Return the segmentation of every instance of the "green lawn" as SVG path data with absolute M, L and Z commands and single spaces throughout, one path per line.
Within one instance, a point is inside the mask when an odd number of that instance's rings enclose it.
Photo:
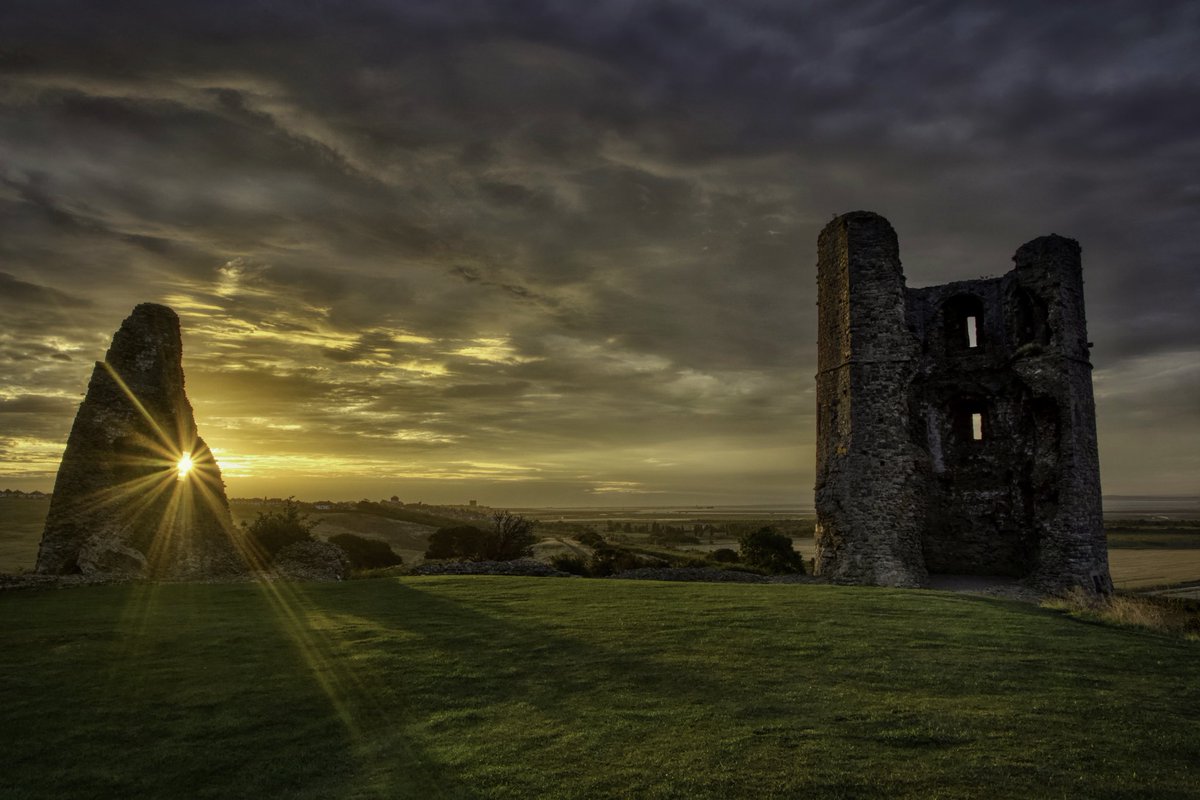
M 118 586 L 0 593 L 0 797 L 646 797 L 1179 798 L 1200 796 L 1200 643 L 1083 622 L 1031 606 L 932 592 L 794 585 L 673 584 L 575 579 L 435 577 L 368 580 L 322 585 L 202 585 Z
M 1200 525 L 1187 527 L 1157 529 L 1119 528 L 1105 530 L 1108 548 L 1148 549 L 1159 548 L 1179 549 L 1184 548 L 1200 548 Z
M 36 560 L 39 544 L 49 507 L 49 499 L 26 500 L 0 497 L 0 572 L 32 571 Z

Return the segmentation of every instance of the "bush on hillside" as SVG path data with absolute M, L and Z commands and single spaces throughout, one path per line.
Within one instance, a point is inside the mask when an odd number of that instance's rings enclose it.
M 242 523 L 250 546 L 263 563 L 270 562 L 278 551 L 291 544 L 313 540 L 312 531 L 316 524 L 307 515 L 302 513 L 298 505 L 289 497 L 281 511 L 259 512 L 254 520 L 248 524 Z
M 636 554 L 620 548 L 605 545 L 596 549 L 591 558 L 588 565 L 588 574 L 594 577 L 603 577 L 627 570 L 638 568 L 644 565 Z
M 553 557 L 550 562 L 553 567 L 561 571 L 576 575 L 585 576 L 589 576 L 590 572 L 587 560 L 579 556 L 568 554 L 560 554 Z
M 465 525 L 441 528 L 432 535 L 425 559 L 454 559 L 474 561 L 507 561 L 530 557 L 537 538 L 533 531 L 537 522 L 505 511 L 494 515 L 492 529 L 488 531 Z
M 768 526 L 761 528 L 754 532 L 742 535 L 739 539 L 741 560 L 746 564 L 764 569 L 775 574 L 804 573 L 803 558 L 793 549 L 791 539 Z
M 346 533 L 329 537 L 328 541 L 342 549 L 349 561 L 353 570 L 382 568 L 402 564 L 403 560 L 385 541 Z
M 585 531 L 574 538 L 581 544 L 588 547 L 594 548 L 602 546 L 606 543 L 604 536 L 593 531 Z
M 738 552 L 730 548 L 720 548 L 710 553 L 709 557 L 714 561 L 722 563 L 734 563 L 738 562 L 739 558 Z
M 487 559 L 489 534 L 481 529 L 468 525 L 439 528 L 430 538 L 424 558 L 429 559 L 452 559 L 478 561 Z

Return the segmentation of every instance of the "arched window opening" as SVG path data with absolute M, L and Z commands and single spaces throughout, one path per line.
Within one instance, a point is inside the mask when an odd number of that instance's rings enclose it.
M 983 303 L 981 299 L 972 295 L 958 295 L 947 300 L 943 306 L 944 329 L 947 351 L 960 351 L 975 350 L 982 346 L 984 337 L 983 312 Z

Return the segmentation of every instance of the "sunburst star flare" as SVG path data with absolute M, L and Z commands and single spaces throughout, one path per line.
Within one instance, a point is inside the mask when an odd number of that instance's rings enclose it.
M 154 304 L 139 304 L 122 323 L 103 362 L 97 362 L 68 439 L 38 555 L 37 572 L 48 574 L 129 574 L 162 577 L 196 577 L 243 572 L 246 566 L 239 554 L 220 470 L 206 443 L 198 436 L 192 408 L 185 394 L 179 319 L 171 308 Z

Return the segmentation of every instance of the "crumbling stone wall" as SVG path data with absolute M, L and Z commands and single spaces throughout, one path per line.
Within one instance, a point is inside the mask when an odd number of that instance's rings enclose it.
M 882 216 L 857 211 L 834 219 L 818 240 L 819 338 L 818 347 L 817 572 L 837 580 L 900 586 L 922 585 L 930 572 L 1013 576 L 1050 591 L 1078 585 L 1096 593 L 1111 591 L 1102 525 L 1095 421 L 1078 243 L 1055 235 L 1035 239 L 1018 249 L 1015 269 L 1004 276 L 916 289 L 906 288 L 894 230 Z

